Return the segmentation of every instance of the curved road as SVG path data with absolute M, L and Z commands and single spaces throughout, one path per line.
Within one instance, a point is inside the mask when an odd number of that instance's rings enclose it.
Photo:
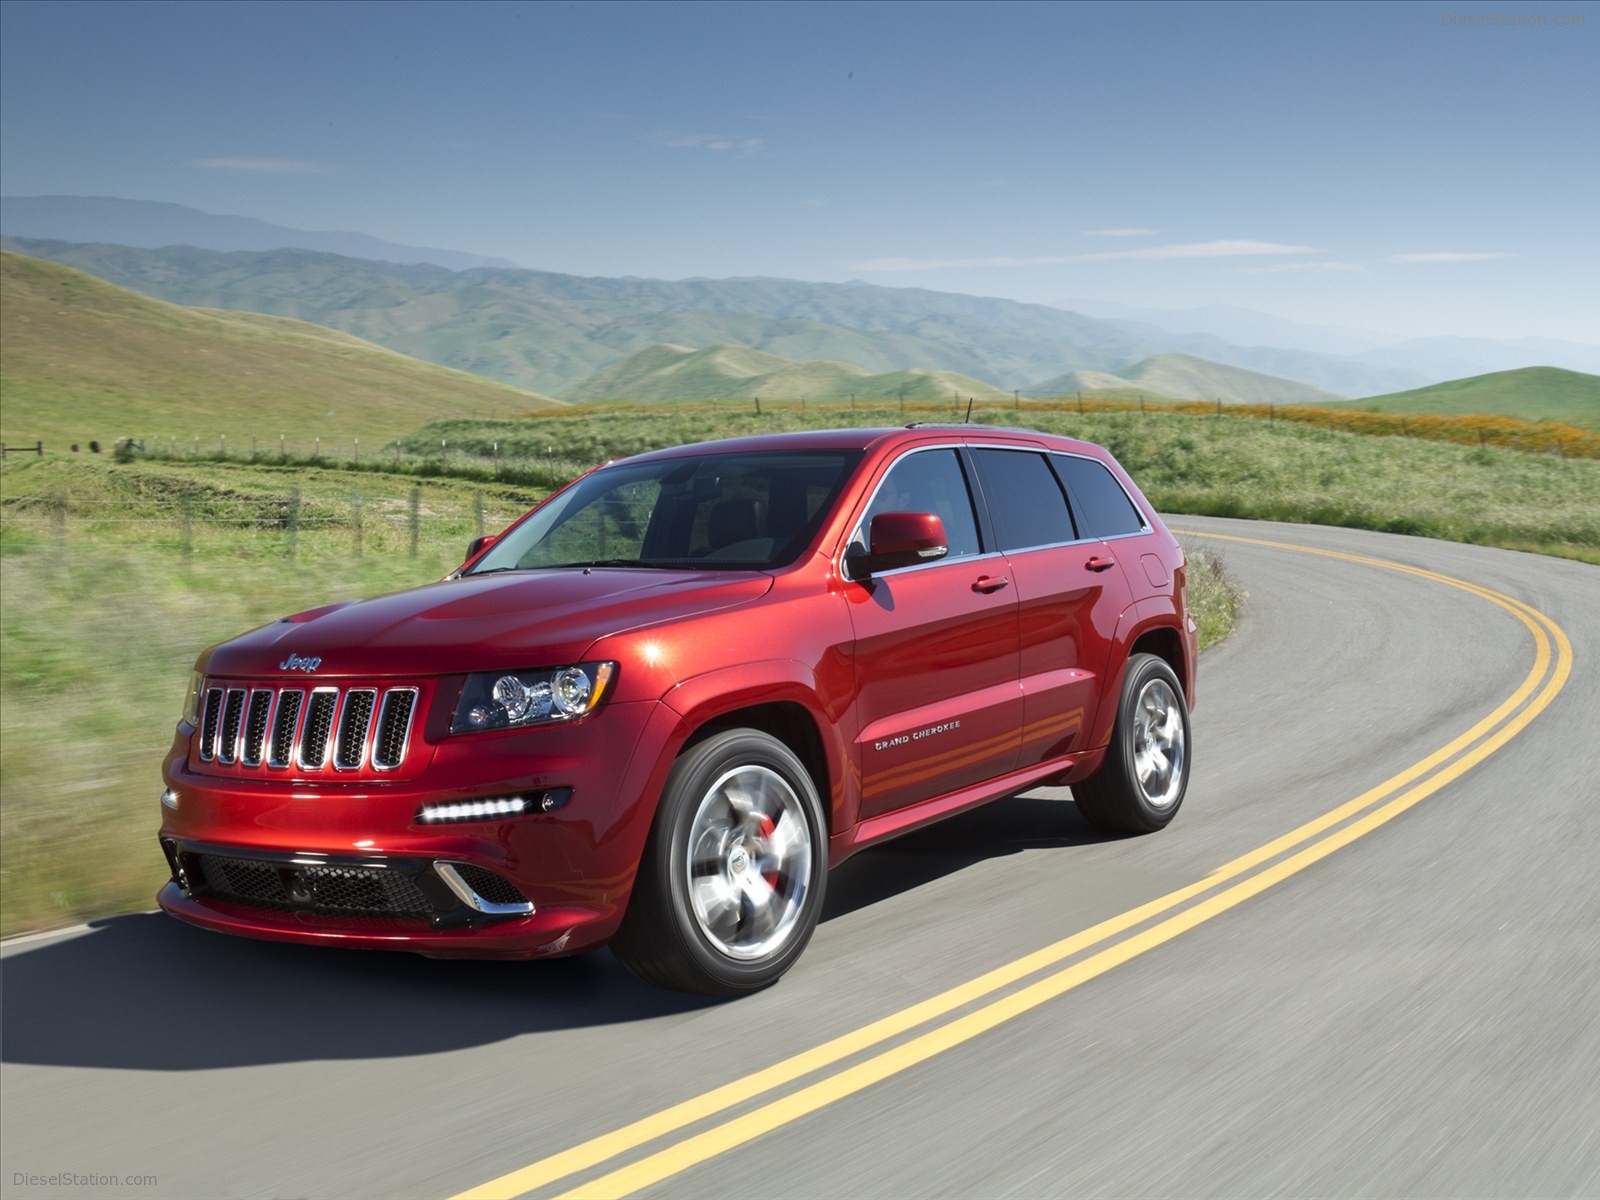
M 1178 821 L 1156 837 L 1110 840 L 1090 833 L 1063 792 L 1035 791 L 852 859 L 833 877 L 826 919 L 798 968 L 774 990 L 730 1004 L 666 996 L 634 982 L 605 954 L 541 964 L 448 963 L 234 941 L 143 913 L 5 946 L 3 964 L 3 1189 L 5 1196 L 315 1197 L 609 1194 L 702 1197 L 1374 1194 L 1597 1196 L 1600 1171 L 1600 569 L 1485 548 L 1316 527 L 1174 518 L 1190 546 L 1216 549 L 1250 598 L 1236 636 L 1202 660 L 1194 778 Z

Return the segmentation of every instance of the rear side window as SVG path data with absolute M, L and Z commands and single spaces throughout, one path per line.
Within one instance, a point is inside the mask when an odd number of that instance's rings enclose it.
M 1086 538 L 1105 538 L 1143 532 L 1146 528 L 1142 515 L 1117 480 L 1104 465 L 1094 459 L 1065 455 L 1052 455 L 1051 462 L 1070 492 L 1080 536 Z
M 1043 455 L 1035 452 L 977 448 L 971 452 L 976 461 L 995 526 L 1000 549 L 1008 551 L 1075 541 L 1076 536 L 1062 487 Z

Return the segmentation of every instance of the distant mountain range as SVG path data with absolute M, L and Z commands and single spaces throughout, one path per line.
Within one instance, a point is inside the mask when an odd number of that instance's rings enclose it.
M 147 249 L 5 237 L 6 248 L 61 262 L 128 288 L 175 303 L 286 315 L 336 328 L 407 354 L 561 397 L 593 375 L 652 345 L 740 345 L 799 361 L 827 360 L 855 365 L 873 374 L 915 369 L 959 372 L 1003 391 L 1031 386 L 1074 370 L 1117 371 L 1157 354 L 1180 352 L 1305 383 L 1344 396 L 1399 390 L 1428 381 L 1417 372 L 1351 363 L 1332 356 L 1268 347 L 1240 347 L 1209 336 L 1181 336 L 1036 305 L 923 290 L 762 279 L 672 281 L 594 278 L 516 269 L 452 271 L 426 264 L 395 264 L 300 250 L 225 253 L 181 246 Z
M 1304 325 L 1226 306 L 1184 310 L 1127 309 L 1081 301 L 1098 316 L 1046 306 L 915 289 L 770 279 L 682 280 L 583 277 L 520 269 L 498 260 L 388 243 L 361 235 L 301 231 L 154 202 L 77 197 L 13 197 L 0 201 L 0 231 L 8 248 L 65 263 L 125 287 L 171 302 L 291 316 L 342 330 L 404 353 L 547 394 L 563 395 L 642 350 L 662 343 L 702 349 L 733 344 L 802 362 L 833 361 L 877 375 L 907 370 L 954 372 L 1003 391 L 1059 386 L 1063 376 L 1084 371 L 1123 375 L 1151 358 L 1178 354 L 1277 378 L 1343 397 L 1385 394 L 1471 374 L 1538 364 L 1600 374 L 1600 347 L 1545 340 L 1419 339 L 1385 346 L 1376 335 Z
M 403 245 L 352 232 L 312 231 L 283 227 L 252 218 L 214 214 L 176 204 L 105 197 L 33 196 L 0 198 L 0 231 L 13 235 L 81 243 L 106 243 L 148 248 L 180 244 L 219 251 L 258 251 L 285 248 L 302 248 L 354 257 L 402 263 L 428 263 L 454 270 L 482 267 L 515 267 L 511 261 L 448 250 Z

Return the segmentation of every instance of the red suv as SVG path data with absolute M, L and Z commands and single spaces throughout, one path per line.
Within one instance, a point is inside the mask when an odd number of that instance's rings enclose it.
M 1034 432 L 965 425 L 800 433 L 690 445 L 612 462 L 572 482 L 496 537 L 475 541 L 466 563 L 445 580 L 409 591 L 304 611 L 203 652 L 166 766 L 160 839 L 173 875 L 158 899 L 168 913 L 205 928 L 269 939 L 469 957 L 529 957 L 574 952 L 606 943 L 635 974 L 668 988 L 743 993 L 776 981 L 802 952 L 819 917 L 829 868 L 867 845 L 1038 784 L 1070 784 L 1084 817 L 1108 831 L 1155 831 L 1173 819 L 1186 791 L 1196 655 L 1181 548 L 1119 465 L 1100 446 Z

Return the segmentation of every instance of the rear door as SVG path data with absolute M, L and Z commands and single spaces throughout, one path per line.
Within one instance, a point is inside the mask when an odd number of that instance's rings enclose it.
M 1023 721 L 1018 766 L 1027 767 L 1082 749 L 1093 723 L 1118 621 L 1132 599 L 1111 545 L 1076 525 L 1058 461 L 1064 457 L 1026 448 L 980 447 L 972 450 L 999 548 L 1004 552 L 1019 608 L 1020 683 L 1023 696 Z
M 864 543 L 871 516 L 883 511 L 932 512 L 942 517 L 949 543 L 949 554 L 939 561 L 885 572 L 845 588 L 854 627 L 859 722 L 856 751 L 861 774 L 861 818 L 879 815 L 1006 773 L 1017 764 L 1023 701 L 1018 683 L 1018 623 L 1016 591 L 1009 583 L 1005 559 L 982 545 L 967 468 L 957 448 L 915 449 L 899 457 L 883 477 L 859 521 L 855 538 Z

